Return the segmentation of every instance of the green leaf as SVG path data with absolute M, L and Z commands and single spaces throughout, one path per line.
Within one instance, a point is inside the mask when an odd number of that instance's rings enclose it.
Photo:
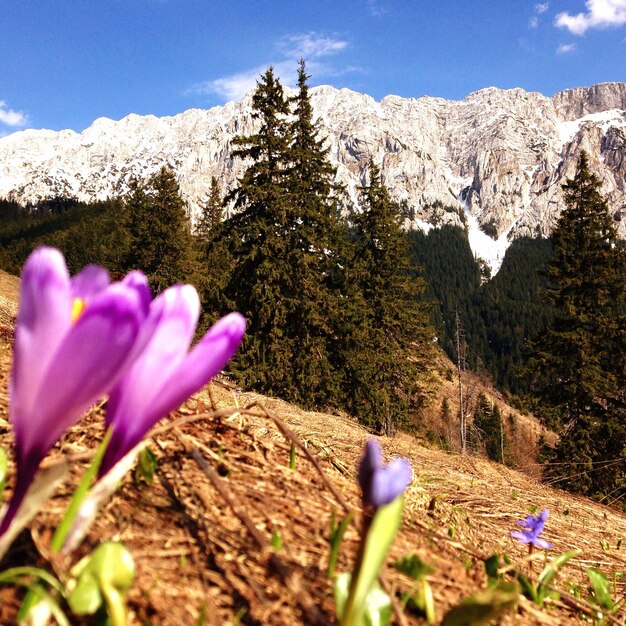
M 333 588 L 337 610 L 338 617 L 343 615 L 349 593 L 351 577 L 351 573 L 345 572 L 335 577 Z
M 390 503 L 379 508 L 375 513 L 364 541 L 362 557 L 353 576 L 345 609 L 340 620 L 341 626 L 352 626 L 359 623 L 365 607 L 365 601 L 379 574 L 390 547 L 401 524 L 404 498 L 399 497 Z
M 342 520 L 338 527 L 335 526 L 336 520 L 334 510 L 331 521 L 330 545 L 329 566 L 328 564 L 327 576 L 331 579 L 334 575 L 335 570 L 340 548 L 345 532 L 353 517 L 353 512 L 351 509 Z
M 69 606 L 76 615 L 93 615 L 102 605 L 103 601 L 103 597 L 96 579 L 89 570 L 79 577 L 76 586 L 67 598 Z
M 586 572 L 592 586 L 592 601 L 599 605 L 601 607 L 612 611 L 615 607 L 615 603 L 611 597 L 610 588 L 610 583 L 606 576 L 601 572 L 593 568 L 586 568 Z
M 292 471 L 296 469 L 296 448 L 294 443 L 291 443 L 290 450 L 290 458 L 289 467 Z
M 274 530 L 272 533 L 272 541 L 271 539 L 273 549 L 277 551 L 281 549 L 283 546 L 283 542 L 281 536 L 278 531 Z
M 500 566 L 500 559 L 498 554 L 494 554 L 487 558 L 484 562 L 485 568 L 486 573 L 490 580 L 497 580 L 500 576 L 498 571 Z
M 388 626 L 391 620 L 392 612 L 391 602 L 389 596 L 383 591 L 377 582 L 367 595 L 363 620 L 364 626 Z
M 391 620 L 392 610 L 390 598 L 381 588 L 379 584 L 375 582 L 366 597 L 361 615 L 355 617 L 354 621 L 348 622 L 341 621 L 341 623 L 351 626 L 388 626 Z M 344 613 L 350 590 L 351 582 L 351 575 L 348 573 L 342 573 L 335 578 L 334 585 L 335 599 L 337 607 L 337 612 L 340 617 Z
M 421 581 L 426 575 L 434 572 L 435 568 L 427 564 L 416 554 L 410 554 L 412 555 L 407 555 L 397 560 L 393 563 L 394 568 L 417 581 Z
M 535 604 L 539 604 L 539 599 L 537 591 L 533 584 L 522 574 L 518 572 L 517 579 L 521 586 L 521 590 L 523 595 L 535 603 Z
M 104 477 L 100 478 L 90 490 L 82 502 L 70 528 L 62 548 L 63 554 L 70 554 L 80 543 L 88 531 L 103 503 L 107 501 L 118 486 L 123 477 L 134 465 L 136 456 L 148 443 L 144 440 L 124 456 Z
M 152 484 L 156 470 L 158 465 L 156 457 L 150 449 L 149 447 L 145 447 L 139 452 L 134 472 L 134 478 L 136 483 L 143 481 L 150 485 Z
M 50 573 L 40 568 L 28 566 L 21 566 L 8 569 L 0 572 L 0 584 L 19 584 L 23 586 L 28 586 L 32 583 L 27 581 L 30 577 L 40 579 L 48 584 L 60 593 L 63 593 L 63 588 L 60 582 Z
M 0 497 L 3 492 L 6 485 L 7 474 L 8 470 L 8 459 L 7 454 L 5 448 L 0 447 Z
M 544 586 L 549 586 L 552 582 L 561 568 L 570 560 L 580 554 L 580 550 L 576 549 L 562 554 L 557 557 L 543 569 L 537 580 L 537 588 Z
M 76 577 L 74 590 L 72 590 L 70 603 L 76 607 L 76 612 L 82 611 L 86 614 L 92 614 L 105 604 L 112 626 L 126 626 L 126 618 L 125 595 L 134 580 L 135 566 L 132 557 L 128 551 L 121 543 L 108 542 L 99 545 L 91 554 L 86 557 L 72 570 L 72 574 Z
M 56 552 L 60 551 L 79 511 L 80 507 L 88 492 L 90 486 L 96 476 L 112 434 L 112 425 L 107 431 L 94 456 L 77 487 L 61 521 L 54 534 L 51 543 L 51 548 Z
M 51 615 L 59 626 L 70 626 L 69 620 L 57 602 L 47 591 L 42 585 L 36 583 L 31 585 L 23 603 L 17 616 L 20 623 L 48 623 L 48 617 Z M 36 614 L 38 622 L 30 620 Z
M 447 612 L 442 621 L 441 626 L 480 626 L 496 619 L 516 606 L 520 590 L 518 585 L 514 583 L 502 583 L 495 588 L 484 591 L 465 598 L 461 603 Z
M 436 614 L 433 594 L 432 589 L 427 581 L 423 580 L 418 583 L 417 587 L 413 593 L 408 593 L 403 596 L 404 604 L 421 615 L 425 616 L 428 624 L 436 624 Z

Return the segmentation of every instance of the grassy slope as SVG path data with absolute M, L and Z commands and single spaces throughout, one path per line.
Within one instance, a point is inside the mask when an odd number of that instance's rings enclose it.
M 323 576 L 327 561 L 328 528 L 333 510 L 341 514 L 342 505 L 358 508 L 359 497 L 355 482 L 355 467 L 368 433 L 350 418 L 301 410 L 282 401 L 250 393 L 234 394 L 227 384 L 213 383 L 209 389 L 219 408 L 251 405 L 247 414 L 228 418 L 202 414 L 210 402 L 206 393 L 187 403 L 178 416 L 198 420 L 163 430 L 153 438 L 152 448 L 160 461 L 154 484 L 138 487 L 129 477 L 100 515 L 80 553 L 102 540 L 118 538 L 130 548 L 137 562 L 138 576 L 129 598 L 134 624 L 193 624 L 205 613 L 207 624 L 230 624 L 240 618 L 251 624 L 332 623 L 333 602 L 330 582 Z M 509 553 L 517 562 L 526 552 L 508 537 L 516 519 L 524 518 L 531 506 L 552 511 L 545 535 L 554 545 L 554 555 L 576 547 L 582 550 L 580 557 L 567 566 L 558 579 L 562 589 L 567 583 L 584 585 L 584 567 L 595 566 L 608 574 L 626 571 L 626 551 L 616 540 L 626 537 L 626 515 L 543 485 L 528 475 L 476 458 L 426 448 L 409 435 L 380 439 L 387 456 L 404 455 L 413 463 L 415 478 L 407 493 L 405 522 L 391 553 L 394 559 L 414 551 L 437 569 L 429 576 L 439 616 L 464 596 L 486 586 L 481 560 L 493 553 Z M 6 557 L 1 567 L 36 562 L 62 572 L 68 564 L 48 555 L 48 537 L 67 502 L 70 482 L 46 507 Z M 505 617 L 502 624 L 558 624 L 585 623 L 581 615 L 564 601 L 542 611 L 522 599 L 517 614 Z M 52 455 L 81 453 L 92 448 L 101 435 L 101 417 L 93 414 L 73 429 Z M 295 472 L 288 469 L 289 444 L 265 411 L 280 417 L 321 464 L 325 477 L 338 491 L 334 496 L 311 464 L 300 452 Z M 11 435 L 6 416 L 6 392 L 11 343 L 0 333 L 0 444 L 10 447 Z M 14 589 L 0 586 L 0 623 L 10 623 L 20 601 Z M 357 525 L 347 532 L 337 570 L 348 570 L 356 547 Z M 15 298 L 17 282 L 0 273 L 0 307 Z M 408 582 L 390 568 L 384 574 L 390 588 L 406 589 Z M 195 460 L 198 454 L 207 459 L 218 475 L 209 479 Z M 275 556 L 269 548 L 272 533 L 280 534 L 284 546 Z M 420 618 L 404 614 L 395 623 L 420 624 Z M 617 595 L 624 595 L 624 580 L 617 581 Z M 523 566 L 537 574 L 541 564 Z M 72 471 L 81 471 L 81 461 L 74 462 Z

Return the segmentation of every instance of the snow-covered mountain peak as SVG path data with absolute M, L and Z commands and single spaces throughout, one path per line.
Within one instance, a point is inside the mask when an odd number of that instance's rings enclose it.
M 626 235 L 626 83 L 608 83 L 566 90 L 551 97 L 518 89 L 485 88 L 456 101 L 426 96 L 411 99 L 389 94 L 379 102 L 365 94 L 323 85 L 310 90 L 312 104 L 323 128 L 339 178 L 355 201 L 370 157 L 381 165 L 383 176 L 393 195 L 412 209 L 414 227 L 436 226 L 448 223 L 466 225 L 474 251 L 496 271 L 511 237 L 549 233 L 563 206 L 561 185 L 573 175 L 580 149 L 588 151 L 592 168 L 598 174 L 622 235 Z M 147 177 L 166 164 L 176 171 L 183 194 L 193 213 L 207 197 L 211 176 L 216 176 L 226 191 L 234 185 L 244 165 L 230 156 L 232 140 L 238 135 L 254 133 L 256 123 L 251 114 L 252 91 L 241 100 L 206 110 L 192 109 L 168 118 L 131 114 L 118 121 L 99 118 L 80 134 L 73 131 L 25 130 L 0 138 L 0 195 L 26 203 L 56 196 L 73 196 L 81 200 L 101 199 L 125 193 L 131 177 Z

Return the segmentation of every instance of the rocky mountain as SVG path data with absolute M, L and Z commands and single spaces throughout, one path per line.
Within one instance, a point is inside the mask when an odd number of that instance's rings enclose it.
M 563 206 L 561 184 L 574 174 L 579 150 L 588 151 L 592 169 L 599 175 L 622 236 L 626 236 L 626 83 L 606 83 L 561 92 L 552 97 L 518 90 L 482 89 L 459 101 L 428 97 L 412 99 L 390 95 L 378 102 L 365 94 L 324 86 L 311 89 L 312 102 L 326 134 L 339 179 L 354 199 L 370 156 L 380 163 L 385 180 L 395 197 L 412 209 L 409 226 L 428 228 L 446 223 L 467 225 L 473 251 L 496 271 L 511 238 L 524 235 L 548 235 Z M 233 137 L 254 132 L 250 94 L 241 101 L 206 110 L 193 109 L 172 117 L 139 116 L 132 114 L 119 121 L 100 118 L 82 133 L 72 131 L 26 130 L 0 138 L 0 196 L 28 203 L 59 195 L 88 201 L 126 193 L 131 177 L 147 177 L 165 164 L 176 170 L 182 191 L 193 214 L 206 199 L 211 176 L 216 175 L 226 190 L 234 184 L 245 164 L 230 157 Z

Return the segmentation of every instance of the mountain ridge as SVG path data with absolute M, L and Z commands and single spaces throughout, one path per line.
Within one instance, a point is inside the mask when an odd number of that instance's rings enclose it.
M 492 87 L 470 93 L 461 101 L 425 96 L 410 99 L 388 94 L 378 102 L 369 95 L 325 85 L 310 89 L 313 107 L 329 146 L 331 160 L 337 168 L 337 177 L 355 203 L 370 157 L 380 164 L 384 180 L 395 198 L 406 204 L 410 217 L 405 226 L 426 229 L 444 224 L 466 225 L 473 251 L 496 272 L 511 239 L 520 236 L 548 236 L 563 206 L 561 185 L 573 175 L 581 148 L 589 152 L 591 169 L 603 180 L 603 190 L 614 213 L 620 235 L 626 238 L 626 83 L 603 83 L 560 91 L 551 97 L 517 88 L 504 90 Z M 100 117 L 82 132 L 26 129 L 0 139 L 0 197 L 31 204 L 58 195 L 89 201 L 124 194 L 132 177 L 144 179 L 166 164 L 176 171 L 182 194 L 194 216 L 207 197 L 211 176 L 216 176 L 226 191 L 233 186 L 246 165 L 231 158 L 230 146 L 235 136 L 255 132 L 250 93 L 240 101 L 209 109 L 191 109 L 170 117 L 142 116 L 132 113 L 118 121 Z

